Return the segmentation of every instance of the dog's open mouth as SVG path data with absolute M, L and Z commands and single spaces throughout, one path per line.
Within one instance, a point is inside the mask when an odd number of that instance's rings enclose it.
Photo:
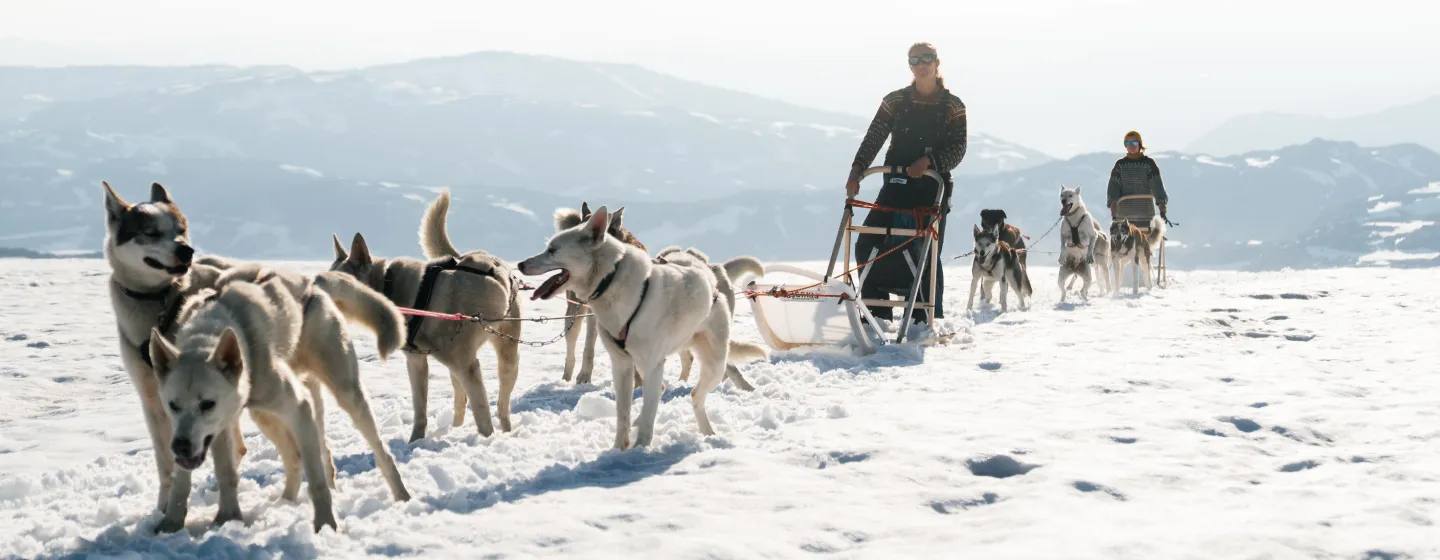
M 172 275 L 178 276 L 186 273 L 189 268 L 189 263 L 182 262 L 175 266 L 168 267 L 164 265 L 157 260 L 151 257 L 146 257 L 142 260 L 146 265 L 158 270 L 162 270 Z
M 531 300 L 544 299 L 549 299 L 559 292 L 562 287 L 567 283 L 570 277 L 568 270 L 561 269 L 559 273 L 550 277 L 537 287 L 532 296 Z
M 1070 212 L 1074 204 L 1068 203 L 1064 203 L 1061 210 L 1060 215 L 1067 216 Z

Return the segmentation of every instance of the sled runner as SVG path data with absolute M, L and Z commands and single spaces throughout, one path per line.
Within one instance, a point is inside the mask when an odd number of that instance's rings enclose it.
M 806 346 L 855 346 L 859 354 L 866 355 L 887 344 L 885 334 L 870 311 L 871 306 L 884 306 L 905 309 L 897 320 L 900 324 L 892 344 L 905 344 L 909 320 L 916 308 L 923 310 L 930 326 L 934 324 L 940 219 L 944 219 L 941 208 L 945 191 L 943 178 L 931 169 L 924 173 L 939 185 L 933 206 L 910 209 L 894 209 L 850 198 L 845 201 L 840 225 L 825 274 L 785 265 L 767 265 L 767 273 L 786 273 L 802 277 L 812 282 L 784 283 L 763 283 L 756 279 L 747 286 L 746 295 L 761 334 L 773 349 L 790 349 Z M 901 251 L 912 275 L 903 300 L 860 297 L 860 286 L 877 261 L 895 251 Z M 852 222 L 856 207 L 915 216 L 916 227 L 909 229 L 858 225 Z M 858 264 L 850 267 L 852 234 L 877 234 L 906 239 L 873 249 L 869 255 L 857 255 Z M 883 173 L 905 174 L 904 166 L 876 166 L 863 171 L 861 178 Z M 913 344 L 932 344 L 949 340 L 953 333 L 909 342 Z M 913 258 L 908 250 L 912 244 L 919 244 L 919 259 Z M 920 289 L 926 274 L 929 278 L 927 291 Z
M 1137 228 L 1147 235 L 1152 235 L 1154 231 L 1150 224 L 1152 219 L 1156 216 L 1154 196 L 1150 195 L 1127 195 L 1119 198 L 1116 203 L 1116 214 L 1111 220 L 1123 220 L 1127 219 Z M 1165 252 L 1165 239 L 1162 239 L 1158 249 L 1157 258 L 1153 266 L 1156 276 L 1155 285 L 1161 288 L 1165 288 L 1167 278 Z

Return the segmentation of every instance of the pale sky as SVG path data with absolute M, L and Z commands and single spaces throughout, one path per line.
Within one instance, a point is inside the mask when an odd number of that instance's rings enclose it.
M 717 2 L 634 0 L 581 1 L 391 0 L 257 0 L 227 3 L 189 0 L 0 0 L 0 63 L 286 64 L 306 69 L 332 69 L 483 50 L 501 50 L 600 61 L 633 63 L 671 75 L 826 109 L 870 117 L 884 93 L 909 83 L 904 50 L 917 39 L 937 43 L 948 85 L 967 105 L 971 128 L 1063 158 L 1087 151 L 1119 151 L 1124 131 L 1138 128 L 1152 150 L 1178 149 L 1230 117 L 1249 112 L 1280 111 L 1347 117 L 1440 95 L 1440 2 L 1381 0 L 1128 1 L 1088 0 L 855 2 L 839 0 L 793 2 L 740 0 Z M 2 39 L 19 38 L 65 47 L 61 55 L 45 50 L 17 54 Z

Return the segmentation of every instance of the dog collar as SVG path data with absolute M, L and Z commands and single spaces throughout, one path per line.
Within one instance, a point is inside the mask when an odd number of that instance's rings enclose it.
M 170 293 L 176 286 L 172 283 L 157 291 L 147 292 L 136 291 L 117 283 L 123 291 L 130 298 L 142 301 L 162 301 L 166 299 Z
M 619 262 L 617 261 L 610 272 L 601 279 L 595 290 L 587 299 L 587 301 L 592 301 L 599 298 L 607 291 L 614 279 L 619 267 Z

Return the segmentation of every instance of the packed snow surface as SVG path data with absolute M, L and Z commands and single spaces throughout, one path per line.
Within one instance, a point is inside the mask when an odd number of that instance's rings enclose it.
M 699 436 L 677 360 L 671 360 L 652 447 L 613 451 L 614 401 L 606 351 L 598 348 L 594 387 L 561 382 L 565 343 L 522 350 L 521 378 L 514 398 L 514 431 L 481 438 L 471 415 L 456 428 L 445 368 L 431 365 L 429 437 L 408 445 L 412 408 L 402 354 L 378 361 L 369 332 L 354 327 L 363 376 L 378 422 L 414 499 L 393 503 L 368 448 L 333 400 L 327 403 L 329 436 L 339 473 L 333 502 L 341 531 L 312 532 L 310 501 L 280 502 L 283 472 L 275 449 L 246 417 L 240 496 L 245 521 L 210 527 L 218 503 L 211 460 L 196 472 L 186 532 L 156 536 L 154 465 L 137 398 L 120 363 L 103 260 L 0 261 L 0 557 L 419 557 L 770 558 L 835 553 L 848 558 L 1440 558 L 1440 379 L 1434 333 L 1440 332 L 1440 270 L 1345 269 L 1278 273 L 1172 272 L 1168 289 L 1060 304 L 1054 269 L 1032 260 L 1035 295 L 1028 310 L 984 308 L 967 317 L 968 265 L 947 268 L 946 325 L 960 332 L 950 344 L 923 349 L 890 347 L 863 359 L 837 349 L 783 352 L 741 368 L 758 390 L 746 393 L 724 382 L 707 402 L 718 436 Z M 741 340 L 761 340 L 743 297 L 734 331 Z M 563 301 L 525 302 L 526 317 L 562 315 Z M 524 338 L 543 342 L 556 336 L 562 323 L 526 324 Z M 487 390 L 497 395 L 493 352 L 481 350 Z M 324 263 L 278 263 L 318 272 Z

